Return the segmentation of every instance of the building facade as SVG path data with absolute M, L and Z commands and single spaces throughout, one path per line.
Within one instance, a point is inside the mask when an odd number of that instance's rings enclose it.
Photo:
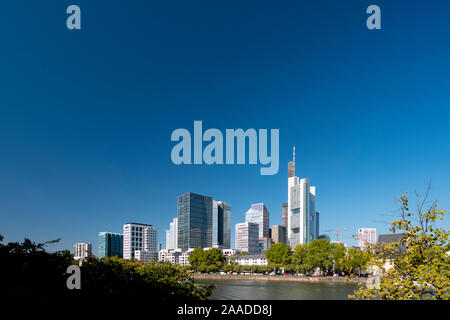
M 226 202 L 213 200 L 212 219 L 212 246 L 215 247 L 229 249 L 231 244 L 230 242 L 231 232 L 230 228 L 231 208 Z
M 376 242 L 376 228 L 359 228 L 358 231 L 358 245 L 363 251 L 367 246 L 369 244 L 375 244 Z
M 145 263 L 149 262 L 151 260 L 157 261 L 158 259 L 158 251 L 137 250 L 136 250 L 135 253 L 135 259 L 136 259 Z
M 123 227 L 123 259 L 131 259 L 135 258 L 135 251 L 149 251 L 158 252 L 157 231 L 155 227 L 151 225 L 147 224 L 135 223 L 126 223 Z
M 288 204 L 287 202 L 283 202 L 282 204 L 281 202 L 281 213 L 282 225 L 283 227 L 287 228 L 288 220 Z
M 116 256 L 123 259 L 123 234 L 108 232 L 99 232 L 98 239 L 98 256 L 99 258 Z
M 168 230 L 165 230 L 166 234 L 166 249 L 170 250 L 171 249 L 177 249 L 178 247 L 178 218 L 174 218 L 172 222 L 170 223 L 169 228 Z
M 90 243 L 76 243 L 74 246 L 74 259 L 77 260 L 83 260 L 91 256 L 92 256 L 92 244 Z
M 286 228 L 286 227 L 278 225 L 274 225 L 273 227 L 272 225 L 272 237 L 273 243 L 287 243 Z
M 256 204 L 252 204 L 250 209 L 246 212 L 246 222 L 250 222 L 258 224 L 259 230 L 259 238 L 269 237 L 269 212 L 264 203 L 260 203 Z
M 258 254 L 259 225 L 257 223 L 249 222 L 244 222 L 236 224 L 235 229 L 235 249 L 241 252 L 247 252 L 250 254 Z
M 212 215 L 213 199 L 208 196 L 199 195 L 191 192 L 188 192 L 178 197 L 178 247 L 184 250 L 191 248 L 195 248 L 199 247 L 203 248 L 212 246 Z
M 240 265 L 252 266 L 255 265 L 260 266 L 264 266 L 268 264 L 266 258 L 264 254 L 257 254 L 255 255 L 241 255 L 234 257 L 233 258 L 236 263 Z

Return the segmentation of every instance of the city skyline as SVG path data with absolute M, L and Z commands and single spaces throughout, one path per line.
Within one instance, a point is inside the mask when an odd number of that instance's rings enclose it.
M 0 232 L 7 241 L 21 241 L 26 237 L 37 243 L 60 238 L 61 242 L 47 246 L 48 251 L 72 249 L 75 242 L 91 242 L 96 253 L 98 231 L 120 232 L 124 222 L 133 221 L 153 224 L 158 231 L 158 242 L 163 243 L 170 219 L 177 216 L 176 196 L 190 191 L 226 201 L 232 208 L 230 237 L 234 239 L 234 225 L 241 221 L 250 204 L 264 202 L 271 215 L 271 225 L 282 225 L 280 202 L 286 202 L 286 165 L 291 158 L 292 146 L 296 145 L 296 172 L 299 177 L 308 177 L 317 188 L 317 210 L 320 214 L 320 229 L 347 228 L 338 237 L 349 245 L 358 243 L 350 236 L 362 227 L 376 227 L 379 234 L 387 233 L 397 206 L 396 199 L 404 192 L 425 192 L 431 180 L 430 200 L 438 200 L 441 208 L 450 209 L 450 172 L 448 168 L 450 132 L 447 128 L 450 117 L 449 100 L 450 47 L 446 25 L 450 2 L 432 6 L 425 2 L 383 1 L 383 30 L 367 31 L 365 6 L 356 0 L 341 2 L 293 2 L 278 4 L 264 0 L 234 4 L 210 2 L 197 6 L 187 2 L 150 2 L 129 4 L 90 1 L 83 3 L 83 29 L 75 32 L 66 29 L 64 8 L 50 3 L 8 4 L 0 21 L 3 37 L 0 115 Z M 171 161 L 171 133 L 178 128 L 191 128 L 194 121 L 202 121 L 205 128 L 217 128 L 223 132 L 228 128 L 279 128 L 279 173 L 271 176 L 260 176 L 260 165 L 200 165 L 178 166 Z M 442 221 L 448 229 L 450 221 Z

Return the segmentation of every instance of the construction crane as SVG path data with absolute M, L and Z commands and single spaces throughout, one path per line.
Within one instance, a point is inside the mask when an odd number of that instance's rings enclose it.
M 336 232 L 336 238 L 337 240 L 335 241 L 339 242 L 339 233 L 340 231 L 344 231 L 347 229 L 345 228 L 334 228 L 332 229 L 325 230 L 322 232 Z

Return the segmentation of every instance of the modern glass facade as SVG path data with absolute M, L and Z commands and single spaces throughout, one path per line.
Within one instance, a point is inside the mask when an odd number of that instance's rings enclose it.
M 188 192 L 178 197 L 178 247 L 181 249 L 186 250 L 190 248 L 202 247 L 203 248 L 212 246 L 212 222 L 213 200 L 211 197 Z
M 212 246 L 217 246 L 226 249 L 230 249 L 230 232 L 231 234 L 230 225 L 230 221 L 231 211 L 230 206 L 226 203 L 221 201 L 217 201 L 213 200 L 212 219 Z
M 269 237 L 269 212 L 264 203 L 259 203 L 257 204 L 252 204 L 250 209 L 246 212 L 246 222 L 250 222 L 257 223 L 259 226 L 259 238 L 268 237 Z
M 100 232 L 98 240 L 98 256 L 99 258 L 116 256 L 122 259 L 123 255 L 123 235 L 118 233 L 106 232 Z

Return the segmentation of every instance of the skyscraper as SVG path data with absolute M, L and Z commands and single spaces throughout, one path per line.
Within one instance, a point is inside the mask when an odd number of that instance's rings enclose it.
M 359 247 L 363 250 L 366 248 L 368 244 L 375 244 L 376 242 L 376 228 L 362 228 L 358 229 L 358 239 Z
M 258 239 L 259 230 L 259 226 L 257 223 L 249 222 L 244 222 L 236 224 L 235 229 L 235 249 L 243 252 L 247 252 L 250 254 L 257 254 L 259 250 Z
M 158 248 L 157 243 L 157 231 L 155 227 L 151 225 L 147 224 L 135 223 L 126 223 L 123 227 L 123 259 L 130 259 L 135 258 L 135 251 L 140 250 L 151 251 L 156 252 Z
M 286 228 L 287 228 L 288 220 L 288 204 L 287 202 L 283 202 L 281 205 L 281 212 L 282 226 Z
M 208 196 L 199 195 L 191 192 L 188 192 L 178 197 L 178 248 L 185 250 L 192 248 L 202 247 L 203 248 L 212 246 L 212 215 L 213 199 Z
M 269 212 L 264 204 L 265 203 L 260 203 L 256 204 L 252 204 L 250 209 L 246 212 L 246 222 L 250 222 L 257 223 L 259 227 L 259 238 L 265 238 L 269 237 Z
M 92 244 L 90 243 L 76 243 L 74 246 L 74 259 L 77 260 L 83 260 L 87 258 L 88 257 L 92 256 Z
M 212 221 L 212 246 L 219 247 L 225 249 L 230 249 L 230 219 L 231 211 L 230 206 L 226 203 L 222 201 L 217 201 L 213 200 Z
M 123 235 L 118 233 L 106 232 L 99 232 L 98 245 L 98 256 L 99 258 L 116 256 L 122 259 L 123 255 Z
M 284 226 L 276 225 L 273 226 L 272 227 L 272 237 L 273 243 L 287 243 L 286 230 L 286 229 Z
M 318 215 L 315 210 L 316 191 L 314 186 L 310 186 L 310 182 L 308 178 L 299 179 L 295 174 L 295 148 L 294 146 L 293 161 L 289 164 L 288 177 L 288 225 L 287 232 L 288 242 L 291 247 L 294 247 L 298 244 L 308 243 L 318 237 Z
M 170 224 L 169 230 L 165 230 L 166 234 L 166 249 L 177 249 L 178 247 L 178 218 L 174 218 L 172 222 Z

